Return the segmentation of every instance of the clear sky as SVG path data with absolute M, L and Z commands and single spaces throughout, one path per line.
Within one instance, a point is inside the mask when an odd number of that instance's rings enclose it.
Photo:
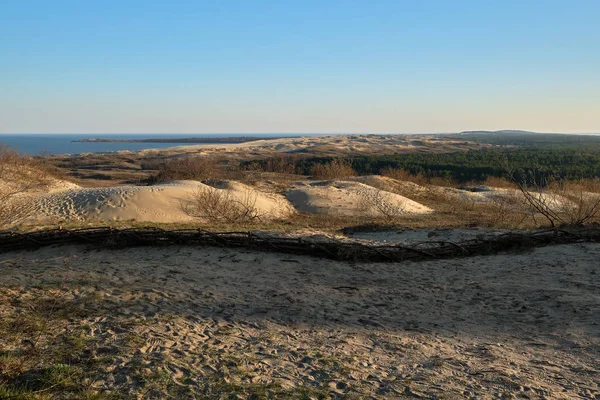
M 267 132 L 446 132 L 481 129 L 521 129 L 552 132 L 600 132 L 600 0 L 407 1 L 397 0 L 344 1 L 338 0 L 205 1 L 63 0 L 0 0 L 0 133 L 30 132 L 101 133 L 115 132 L 198 133 Z

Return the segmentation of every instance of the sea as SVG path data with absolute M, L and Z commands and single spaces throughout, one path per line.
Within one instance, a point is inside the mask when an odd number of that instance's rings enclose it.
M 0 143 L 5 145 L 23 154 L 36 155 L 75 154 L 98 152 L 111 152 L 123 150 L 133 150 L 156 149 L 187 145 L 183 143 L 148 143 L 108 142 L 73 142 L 73 141 L 93 138 L 126 140 L 164 138 L 174 139 L 181 138 L 221 138 L 244 137 L 259 137 L 263 138 L 278 137 L 317 136 L 326 134 L 306 134 L 298 133 L 294 134 L 284 133 L 280 134 L 276 133 L 263 134 L 247 133 L 215 134 L 206 133 L 200 134 L 76 134 L 31 134 L 0 134 Z

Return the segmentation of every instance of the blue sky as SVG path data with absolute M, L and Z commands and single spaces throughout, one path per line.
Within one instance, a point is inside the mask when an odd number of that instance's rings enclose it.
M 554 132 L 600 132 L 600 1 L 509 0 L 501 1 L 251 1 L 54 1 L 0 0 L 0 132 L 91 132 L 223 133 L 238 132 L 445 132 L 478 129 L 523 129 Z

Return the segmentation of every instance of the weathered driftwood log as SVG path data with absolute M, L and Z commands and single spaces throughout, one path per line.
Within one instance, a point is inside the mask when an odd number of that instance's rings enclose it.
M 299 238 L 289 237 L 281 237 L 250 232 L 214 232 L 196 229 L 178 230 L 165 230 L 151 227 L 147 228 L 117 229 L 110 226 L 75 230 L 61 229 L 43 230 L 31 232 L 0 231 L 0 252 L 7 252 L 17 250 L 34 250 L 45 246 L 75 244 L 83 244 L 98 248 L 122 248 L 136 246 L 155 246 L 180 245 L 240 248 L 313 256 L 348 261 L 395 262 L 407 260 L 421 260 L 491 254 L 503 251 L 533 248 L 548 245 L 600 241 L 600 228 L 581 229 L 569 231 L 565 230 L 549 230 L 545 231 L 509 233 L 486 239 L 476 239 L 457 243 L 446 241 L 431 241 L 408 245 L 393 244 L 379 245 L 353 241 L 315 239 L 308 237 Z

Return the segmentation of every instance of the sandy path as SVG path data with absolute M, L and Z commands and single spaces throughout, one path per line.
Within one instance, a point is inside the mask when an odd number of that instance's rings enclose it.
M 296 256 L 225 249 L 179 247 L 89 251 L 82 247 L 62 247 L 1 255 L 2 290 L 11 290 L 12 296 L 23 297 L 47 287 L 58 287 L 68 275 L 67 296 L 74 301 L 93 294 L 98 301 L 85 306 L 90 315 L 73 323 L 83 324 L 106 349 L 119 345 L 122 336 L 135 334 L 142 338 L 136 350 L 125 353 L 101 372 L 107 378 L 98 382 L 98 388 L 117 389 L 133 395 L 138 388 L 129 366 L 136 361 L 151 369 L 163 368 L 176 383 L 194 393 L 207 393 L 203 381 L 212 373 L 241 385 L 278 382 L 286 390 L 303 387 L 334 397 L 345 395 L 378 398 L 512 398 L 592 398 L 600 396 L 600 288 L 600 244 L 586 244 L 540 248 L 529 253 L 450 260 L 385 264 L 353 264 Z

